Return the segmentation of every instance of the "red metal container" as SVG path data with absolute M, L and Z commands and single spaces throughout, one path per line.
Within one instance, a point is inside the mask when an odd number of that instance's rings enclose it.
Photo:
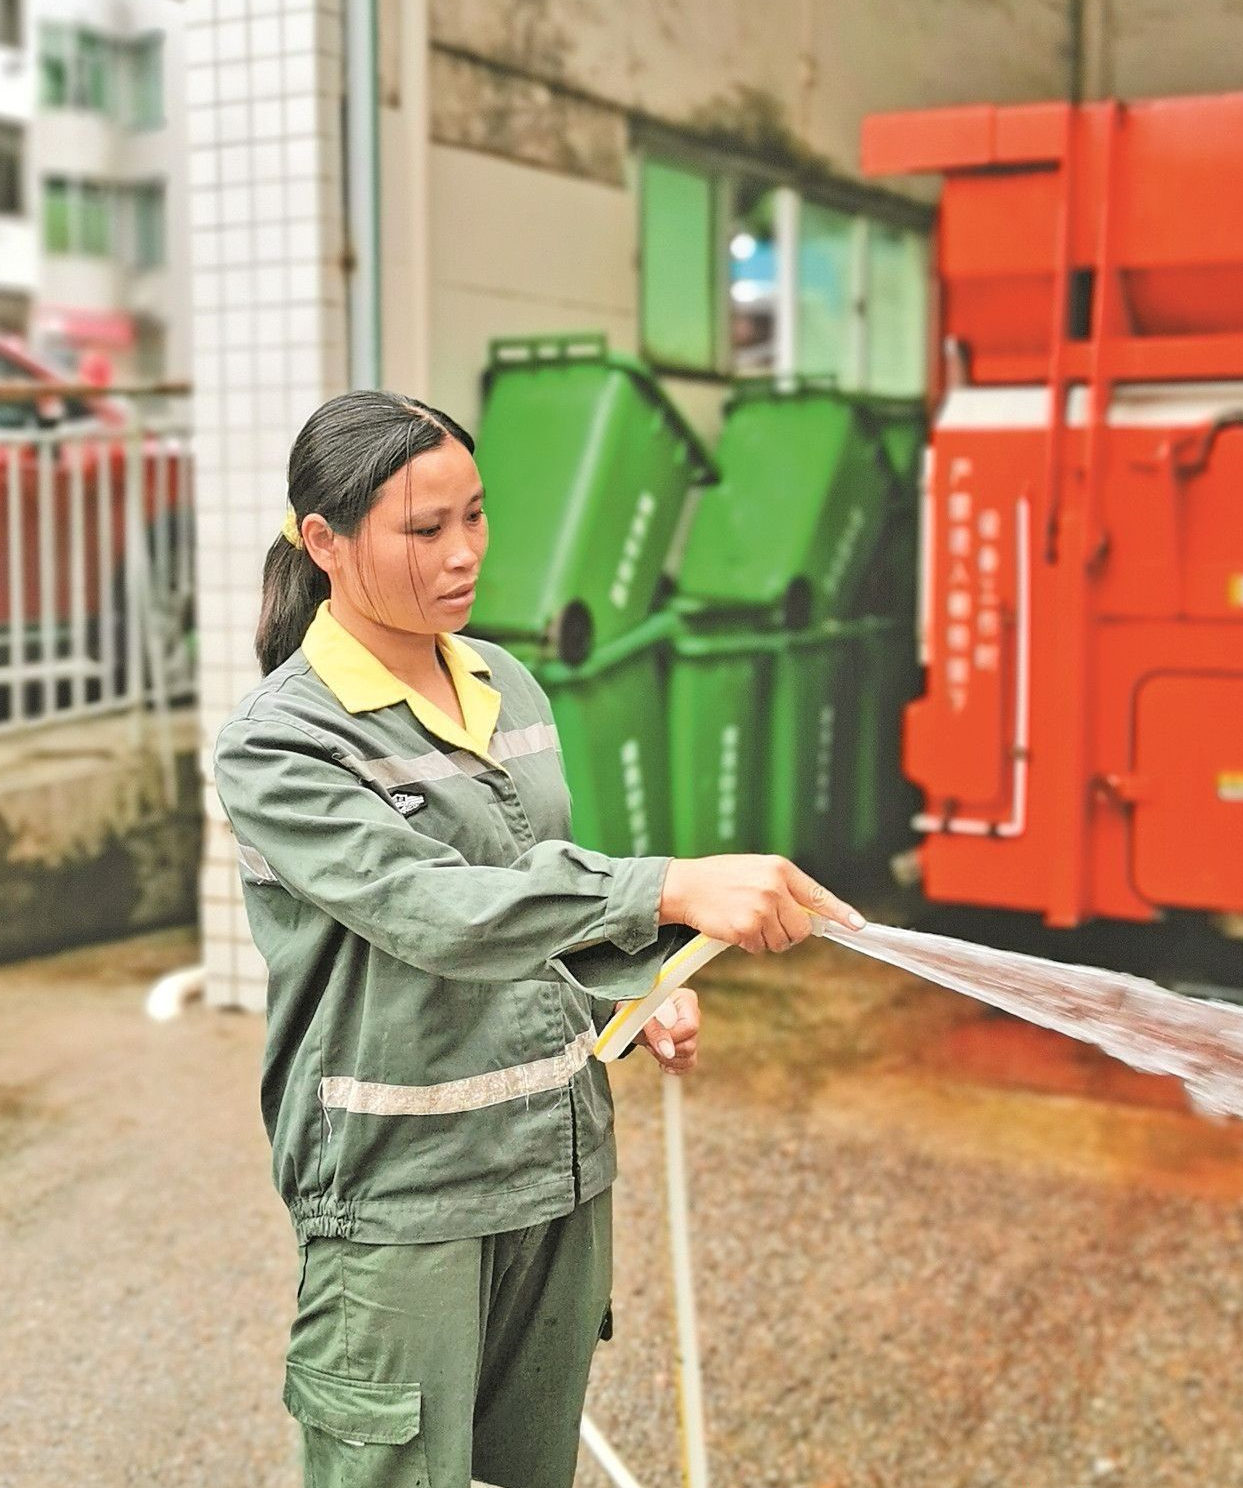
M 863 129 L 863 167 L 870 174 L 937 170 L 946 176 L 938 229 L 939 314 L 948 370 L 933 423 L 924 502 L 921 625 L 927 691 L 907 712 L 906 770 L 925 792 L 924 888 L 933 899 L 1039 910 L 1052 925 L 1071 926 L 1096 915 L 1147 921 L 1168 906 L 1243 913 L 1243 94 L 1138 103 L 967 108 L 869 118 Z

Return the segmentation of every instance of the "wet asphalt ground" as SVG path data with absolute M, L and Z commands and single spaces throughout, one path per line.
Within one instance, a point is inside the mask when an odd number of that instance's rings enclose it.
M 1243 1125 L 1209 1123 L 1186 1110 L 1177 1085 L 1127 1073 L 1054 1036 L 1034 1035 L 971 1004 L 823 943 L 772 959 L 730 953 L 697 981 L 706 1005 L 702 1070 L 686 1082 L 691 1199 L 713 1488 L 1217 1488 L 1243 1484 Z M 191 932 L 169 931 L 0 969 L 0 1262 L 6 1315 L 0 1325 L 0 1485 L 4 1488 L 298 1488 L 297 1435 L 280 1402 L 281 1368 L 296 1279 L 291 1231 L 270 1185 L 256 1094 L 262 1027 L 258 1017 L 193 1010 L 169 1025 L 145 1020 L 142 997 L 160 972 L 197 959 Z M 588 1409 L 645 1488 L 674 1488 L 680 1482 L 662 1182 L 659 1073 L 641 1051 L 616 1069 L 623 1175 L 617 1189 L 616 1336 L 598 1351 Z M 584 1454 L 579 1488 L 603 1488 L 607 1480 Z

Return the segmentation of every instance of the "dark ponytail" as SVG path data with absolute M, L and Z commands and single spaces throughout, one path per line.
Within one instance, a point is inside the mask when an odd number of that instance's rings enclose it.
M 359 389 L 328 400 L 310 416 L 293 442 L 288 463 L 288 498 L 299 523 L 312 512 L 318 512 L 336 533 L 353 538 L 374 502 L 381 486 L 413 459 L 453 438 L 473 454 L 475 441 L 449 416 L 416 400 L 383 390 Z M 320 602 L 331 595 L 329 578 L 305 550 L 279 535 L 265 556 L 260 613 L 254 649 L 264 676 L 288 659 L 300 645 Z

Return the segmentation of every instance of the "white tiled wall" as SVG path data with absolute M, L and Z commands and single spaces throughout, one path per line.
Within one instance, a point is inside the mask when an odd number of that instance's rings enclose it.
M 285 464 L 292 439 L 314 407 L 346 386 L 345 288 L 341 267 L 343 238 L 339 112 L 342 67 L 341 0 L 190 0 L 187 88 L 190 152 L 191 287 L 194 350 L 202 748 L 207 826 L 201 890 L 209 1002 L 263 1008 L 266 970 L 250 938 L 241 901 L 232 837 L 209 779 L 215 733 L 239 699 L 260 680 L 253 649 L 264 555 L 281 528 L 285 503 Z

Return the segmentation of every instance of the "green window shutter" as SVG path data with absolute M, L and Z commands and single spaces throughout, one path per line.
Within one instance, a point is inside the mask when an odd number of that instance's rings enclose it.
M 145 270 L 161 266 L 165 260 L 164 190 L 161 185 L 149 185 L 137 188 L 134 197 L 134 215 L 135 231 L 134 246 L 135 268 Z
M 83 183 L 81 187 L 81 241 L 78 247 L 82 253 L 97 256 L 107 256 L 111 251 L 111 206 L 110 193 L 107 188 L 94 183 Z
M 664 366 L 700 371 L 717 371 L 722 336 L 721 289 L 725 269 L 719 231 L 719 186 L 710 174 L 646 157 L 642 162 L 640 251 L 642 346 L 647 358 Z
M 916 395 L 924 389 L 928 306 L 927 283 L 927 243 L 921 234 L 873 222 L 869 223 L 867 287 L 867 348 L 868 384 L 870 391 L 892 395 Z
M 63 178 L 48 177 L 44 183 L 44 237 L 45 249 L 50 253 L 66 253 L 71 249 L 69 185 Z
M 846 214 L 804 200 L 799 217 L 797 349 L 800 373 L 834 377 L 845 387 L 852 378 L 853 304 L 854 219 Z
M 129 47 L 126 55 L 128 91 L 128 123 L 130 128 L 137 130 L 161 128 L 164 124 L 163 103 L 162 36 L 155 34 L 136 41 Z
M 66 107 L 69 94 L 68 33 L 62 25 L 43 23 L 39 29 L 39 88 L 41 105 L 50 108 Z
M 76 52 L 77 72 L 75 106 L 107 114 L 112 112 L 114 97 L 113 77 L 114 47 L 108 39 L 91 31 L 81 30 L 76 34 Z

